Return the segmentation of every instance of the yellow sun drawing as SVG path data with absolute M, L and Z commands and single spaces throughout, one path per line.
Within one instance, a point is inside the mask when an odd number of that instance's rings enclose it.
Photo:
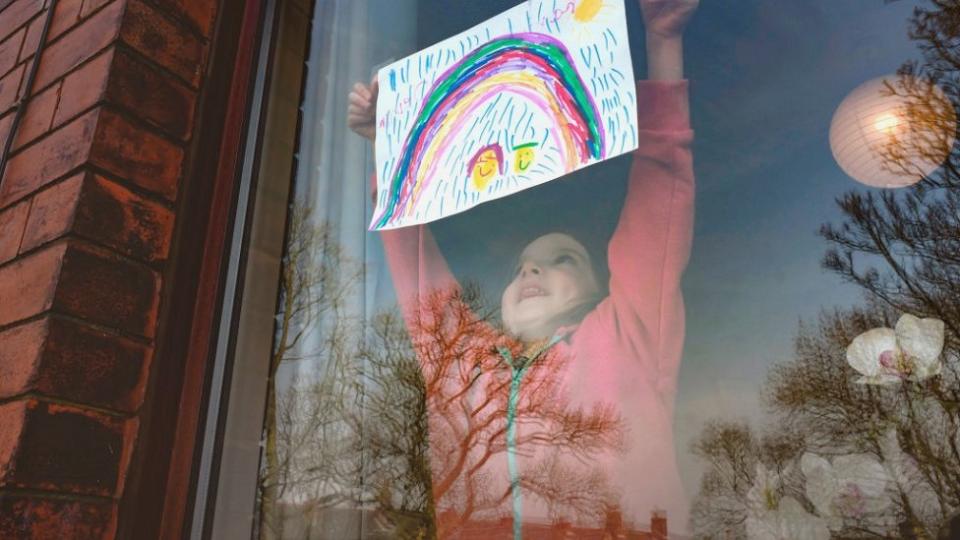
M 613 22 L 614 8 L 603 0 L 580 0 L 576 2 L 569 2 L 568 5 L 573 4 L 572 14 L 568 14 L 566 18 L 568 29 L 578 45 L 589 43 L 595 41 L 599 32 Z
M 603 0 L 581 0 L 576 6 L 574 10 L 574 19 L 578 22 L 583 23 L 592 21 L 600 11 L 604 4 Z

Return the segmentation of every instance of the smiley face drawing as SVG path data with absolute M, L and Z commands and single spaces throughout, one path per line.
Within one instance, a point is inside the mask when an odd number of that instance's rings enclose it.
M 503 174 L 503 168 L 504 164 L 502 147 L 498 143 L 493 143 L 480 149 L 468 163 L 467 167 L 473 182 L 474 187 L 478 190 L 482 190 L 496 177 Z
M 535 157 L 535 148 L 538 144 L 535 142 L 518 145 L 513 147 L 514 153 L 514 157 L 513 166 L 514 172 L 519 173 L 525 172 L 529 168 L 533 162 Z

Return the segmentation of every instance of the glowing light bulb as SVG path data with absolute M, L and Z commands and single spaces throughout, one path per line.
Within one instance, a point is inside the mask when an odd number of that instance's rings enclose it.
M 895 133 L 900 125 L 901 121 L 898 115 L 894 112 L 888 112 L 878 115 L 874 121 L 874 129 L 881 132 L 891 135 Z
M 829 136 L 832 153 L 842 170 L 857 181 L 873 187 L 892 188 L 912 185 L 935 171 L 944 161 L 953 149 L 956 127 L 956 114 L 952 103 L 936 85 L 914 78 L 891 75 L 869 81 L 854 89 L 839 105 L 832 119 Z

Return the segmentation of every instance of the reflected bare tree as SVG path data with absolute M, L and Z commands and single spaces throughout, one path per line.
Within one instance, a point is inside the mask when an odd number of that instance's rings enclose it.
M 888 502 L 881 514 L 865 512 L 845 519 L 831 531 L 839 538 L 933 538 L 941 524 L 960 506 L 960 464 L 957 403 L 952 396 L 960 381 L 947 367 L 940 375 L 921 382 L 906 380 L 891 386 L 873 386 L 856 383 L 858 374 L 846 363 L 846 348 L 857 335 L 872 328 L 892 325 L 893 311 L 876 304 L 867 308 L 824 312 L 816 325 L 801 325 L 791 361 L 773 367 L 764 388 L 765 400 L 774 419 L 764 437 L 757 437 L 747 424 L 716 422 L 707 425 L 692 448 L 709 465 L 694 503 L 693 521 L 695 530 L 702 538 L 743 538 L 750 509 L 749 491 L 756 485 L 756 465 L 761 464 L 778 478 L 778 497 L 791 496 L 813 513 L 798 459 L 807 452 L 830 458 L 853 455 L 866 456 L 883 465 L 889 478 L 884 497 Z M 955 348 L 945 354 L 957 358 Z
M 903 152 L 887 151 L 886 161 L 909 171 L 913 154 L 929 158 L 947 155 L 943 167 L 910 189 L 883 192 L 880 196 L 850 192 L 837 201 L 845 217 L 841 225 L 825 224 L 820 233 L 832 246 L 824 258 L 824 267 L 864 290 L 868 308 L 834 316 L 820 325 L 827 330 L 819 340 L 832 339 L 836 346 L 852 336 L 850 332 L 878 322 L 888 323 L 895 313 L 913 313 L 941 319 L 946 328 L 943 375 L 925 383 L 904 383 L 896 393 L 879 392 L 861 405 L 861 415 L 847 417 L 859 425 L 895 421 L 900 445 L 913 462 L 923 482 L 935 493 L 941 519 L 960 505 L 960 457 L 958 437 L 960 394 L 960 366 L 957 361 L 960 328 L 960 152 L 946 146 L 957 129 L 955 107 L 960 101 L 960 3 L 943 0 L 930 0 L 925 6 L 916 8 L 911 19 L 910 36 L 920 47 L 923 59 L 903 65 L 899 82 L 889 88 L 907 102 L 907 121 L 925 127 L 930 136 L 916 140 L 915 147 Z M 903 503 L 907 521 L 927 524 L 929 529 L 934 516 L 923 517 L 924 509 L 913 509 Z M 928 82 L 936 83 L 947 100 L 931 94 Z
M 347 400 L 349 387 L 342 383 L 349 364 L 347 345 L 352 324 L 344 312 L 345 302 L 352 288 L 362 274 L 360 266 L 345 255 L 341 247 L 334 239 L 333 230 L 329 225 L 316 223 L 312 218 L 312 208 L 296 204 L 290 211 L 286 247 L 280 275 L 277 323 L 267 379 L 267 395 L 265 411 L 263 465 L 261 469 L 259 491 L 261 514 L 261 534 L 266 538 L 283 538 L 284 521 L 275 510 L 286 495 L 305 485 L 314 490 L 319 488 L 311 479 L 316 477 L 344 483 L 342 464 L 326 457 L 339 456 L 345 441 L 333 444 L 334 432 L 341 440 L 344 429 L 336 408 L 330 406 Z M 278 408 L 278 373 L 282 364 L 325 359 L 327 375 L 312 383 L 311 391 L 296 387 L 291 388 Z M 318 459 L 339 474 L 317 474 L 309 468 L 293 466 L 298 456 L 315 450 L 325 452 Z M 313 443 L 318 433 L 328 443 L 321 448 Z M 308 336 L 314 338 L 311 346 L 307 346 Z
M 355 511 L 355 516 L 373 516 L 376 522 L 363 537 L 376 537 L 376 530 L 392 538 L 447 538 L 474 519 L 506 515 L 510 492 L 502 465 L 507 448 L 505 423 L 511 372 L 496 346 L 505 347 L 521 358 L 525 346 L 504 336 L 493 323 L 494 312 L 483 307 L 477 288 L 435 292 L 420 305 L 419 316 L 405 319 L 395 310 L 386 310 L 364 322 L 350 317 L 344 305 L 362 278 L 361 268 L 342 251 L 328 225 L 313 221 L 309 207 L 292 210 L 282 276 L 274 352 L 271 359 L 260 487 L 260 534 L 262 538 L 329 538 L 330 516 L 338 510 Z M 556 375 L 564 359 L 548 352 L 529 367 L 515 415 L 524 428 L 516 442 L 518 456 L 538 458 L 520 479 L 524 492 L 544 503 L 558 522 L 590 519 L 601 523 L 614 498 L 603 470 L 569 466 L 559 455 L 586 463 L 597 453 L 617 450 L 622 443 L 622 422 L 614 410 L 600 406 L 585 410 L 571 406 L 561 393 Z M 283 366 L 295 367 L 295 377 L 282 378 Z
M 691 446 L 692 452 L 708 464 L 708 469 L 701 478 L 699 494 L 693 503 L 691 515 L 694 531 L 709 532 L 720 538 L 741 538 L 745 536 L 746 507 L 747 493 L 752 486 L 755 466 L 759 458 L 759 449 L 756 438 L 750 426 L 742 422 L 712 421 L 706 425 L 701 433 Z
M 422 372 L 429 423 L 432 479 L 439 537 L 448 537 L 473 518 L 505 512 L 511 495 L 502 464 L 507 453 L 506 422 L 509 389 L 513 373 L 498 348 L 508 348 L 515 359 L 529 357 L 529 348 L 505 335 L 492 324 L 493 313 L 482 306 L 478 289 L 437 290 L 422 300 L 416 315 L 408 318 L 407 325 Z M 612 500 L 604 470 L 564 465 L 559 455 L 588 464 L 594 456 L 621 448 L 623 435 L 622 420 L 612 408 L 599 406 L 586 410 L 572 406 L 563 394 L 558 376 L 566 359 L 551 349 L 533 362 L 525 375 L 522 395 L 515 407 L 516 422 L 524 428 L 515 443 L 518 456 L 536 456 L 539 461 L 525 471 L 519 480 L 524 492 L 542 501 L 556 520 L 602 519 L 603 509 Z
M 902 77 L 888 88 L 908 101 L 907 119 L 909 123 L 928 126 L 929 137 L 917 139 L 915 150 L 887 150 L 886 160 L 891 167 L 915 168 L 908 155 L 948 156 L 942 168 L 909 189 L 883 191 L 880 195 L 851 191 L 836 201 L 845 217 L 841 225 L 825 224 L 820 232 L 831 246 L 824 259 L 824 267 L 865 290 L 869 296 L 901 312 L 927 313 L 945 321 L 953 336 L 958 336 L 960 313 L 960 282 L 957 271 L 960 266 L 960 152 L 945 147 L 947 134 L 956 133 L 955 107 L 960 101 L 960 6 L 953 1 L 931 0 L 928 7 L 916 9 L 911 21 L 910 35 L 918 44 L 923 55 L 922 61 L 906 63 L 900 71 Z M 942 88 L 947 101 L 931 96 L 928 81 Z
M 914 161 L 936 162 L 948 156 L 940 173 L 926 179 L 920 188 L 960 187 L 960 157 L 952 148 L 953 136 L 957 130 L 955 108 L 960 99 L 960 51 L 958 47 L 960 6 L 952 0 L 928 0 L 926 6 L 916 8 L 910 21 L 909 36 L 917 45 L 923 58 L 905 63 L 899 71 L 900 78 L 888 86 L 889 93 L 901 97 L 906 104 L 906 116 L 909 123 L 920 127 L 914 132 L 922 135 L 913 141 L 896 141 L 904 144 L 890 144 L 885 149 L 887 166 L 893 170 L 913 174 L 918 171 Z M 943 95 L 933 91 L 931 84 L 939 88 Z
M 746 537 L 746 526 L 748 493 L 755 484 L 755 474 L 757 463 L 763 464 L 774 472 L 783 480 L 778 489 L 780 495 L 799 496 L 802 492 L 802 482 L 791 465 L 803 450 L 803 442 L 795 435 L 783 432 L 775 432 L 759 435 L 744 421 L 731 421 L 713 420 L 708 423 L 691 445 L 691 451 L 708 464 L 708 469 L 701 479 L 699 492 L 693 503 L 691 519 L 694 530 L 704 537 L 738 539 Z
M 841 538 L 933 538 L 948 530 L 960 507 L 960 168 L 960 153 L 948 147 L 956 130 L 954 107 L 960 97 L 960 4 L 951 0 L 931 0 L 913 12 L 910 34 L 922 51 L 922 60 L 904 65 L 899 78 L 886 89 L 907 101 L 906 118 L 930 135 L 913 141 L 909 147 L 890 145 L 883 150 L 886 168 L 916 174 L 919 169 L 915 161 L 948 155 L 943 167 L 913 187 L 881 192 L 850 191 L 837 200 L 844 219 L 838 224 L 825 224 L 820 231 L 829 246 L 823 261 L 824 267 L 862 290 L 866 299 L 860 307 L 824 311 L 815 323 L 800 324 L 791 360 L 773 367 L 762 392 L 773 421 L 764 445 L 747 425 L 715 422 L 706 427 L 692 449 L 709 464 L 694 506 L 694 527 L 701 538 L 744 537 L 750 513 L 750 490 L 764 487 L 757 471 L 773 469 L 777 482 L 765 485 L 774 500 L 789 496 L 799 502 L 802 511 L 828 518 L 812 501 L 799 458 L 809 451 L 828 460 L 854 455 L 882 465 L 886 477 L 883 512 L 863 506 L 851 517 L 830 523 L 831 535 Z M 856 336 L 872 328 L 891 327 L 902 313 L 939 319 L 945 324 L 942 372 L 920 381 L 907 378 L 888 387 L 857 384 L 857 374 L 846 361 L 846 350 Z M 935 82 L 944 94 L 930 92 L 929 82 Z
M 363 408 L 344 411 L 355 432 L 362 436 L 355 438 L 356 451 L 364 457 L 364 481 L 370 485 L 370 503 L 390 518 L 393 538 L 435 538 L 434 512 L 431 483 L 425 386 L 408 337 L 399 316 L 395 312 L 387 311 L 377 315 L 367 326 L 367 339 L 358 356 L 358 370 L 352 374 L 353 384 L 361 387 L 364 394 Z
M 855 383 L 857 373 L 845 362 L 846 348 L 858 334 L 875 327 L 892 326 L 893 313 L 880 304 L 866 308 L 824 313 L 816 327 L 802 327 L 796 341 L 794 361 L 774 367 L 768 382 L 768 401 L 781 420 L 781 430 L 802 435 L 806 450 L 826 455 L 869 454 L 888 467 L 894 480 L 890 497 L 892 505 L 889 515 L 896 516 L 894 532 L 886 521 L 853 524 L 847 534 L 859 534 L 863 537 L 883 537 L 903 531 L 932 535 L 950 512 L 960 506 L 960 456 L 957 452 L 959 418 L 953 393 L 960 383 L 955 372 L 956 362 L 948 361 L 941 375 L 922 382 L 905 380 L 896 386 L 879 387 Z M 956 348 L 946 351 L 947 358 L 956 358 Z

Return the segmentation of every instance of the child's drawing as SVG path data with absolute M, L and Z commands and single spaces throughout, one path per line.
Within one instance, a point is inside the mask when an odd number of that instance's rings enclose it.
M 553 179 L 596 162 L 628 152 L 637 147 L 636 98 L 626 28 L 623 0 L 537 0 L 525 2 L 478 26 L 379 70 L 376 142 L 378 193 L 371 229 L 388 229 L 432 221 Z

